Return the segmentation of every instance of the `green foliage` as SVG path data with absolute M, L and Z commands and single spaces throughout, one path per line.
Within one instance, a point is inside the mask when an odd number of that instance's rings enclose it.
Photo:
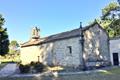
M 19 46 L 18 42 L 16 40 L 12 40 L 10 43 L 9 48 L 10 48 L 9 53 L 12 54 L 16 54 L 20 52 L 18 48 Z
M 0 15 L 0 28 L 4 23 L 5 21 L 1 14 Z M 2 27 L 0 31 L 4 29 Z
M 103 9 L 102 10 L 103 18 L 107 18 L 105 17 L 108 16 L 112 10 L 115 10 L 119 7 L 118 3 L 114 2 L 113 2 L 108 5 Z
M 110 26 L 112 22 L 113 21 L 107 20 L 102 20 L 98 22 L 106 31 L 108 33 L 109 37 L 113 37 L 114 36 L 114 32 L 112 28 L 110 28 Z
M 10 43 L 10 47 L 11 46 L 19 47 L 19 45 L 17 41 L 16 40 L 12 40 Z
M 8 53 L 9 49 L 9 48 L 8 45 L 9 47 L 9 42 L 8 38 L 7 29 L 2 27 L 5 21 L 5 20 L 2 16 L 1 14 L 0 17 L 0 55 L 2 55 L 2 56 Z
M 20 73 L 29 73 L 30 71 L 30 65 L 24 65 L 20 64 L 19 67 Z
M 30 64 L 22 65 L 24 64 L 19 64 L 19 69 L 21 73 L 31 73 L 29 72 L 33 73 L 36 73 L 43 72 L 45 68 L 45 65 L 39 62 L 31 62 Z
M 102 9 L 102 12 L 103 14 L 100 20 L 98 20 L 98 23 L 106 30 L 109 35 L 109 37 L 113 37 L 120 36 L 120 14 L 119 14 L 116 12 L 120 10 L 117 9 L 120 9 L 120 5 L 114 2 L 112 3 L 109 4 L 109 5 Z M 114 17 L 117 16 L 118 16 L 118 18 Z M 112 10 L 113 13 L 111 13 Z
M 9 62 L 20 62 L 20 55 L 18 54 L 7 54 L 4 56 L 0 56 L 0 58 L 1 62 L 6 62 L 4 63 Z
M 42 63 L 38 62 L 33 65 L 33 66 L 37 73 L 38 72 L 43 72 L 43 71 L 45 67 Z
M 14 50 L 10 49 L 9 52 L 9 54 L 15 54 L 17 52 Z
M 116 19 L 118 20 L 115 20 L 111 23 L 110 28 L 114 29 L 113 30 L 113 36 L 120 36 L 120 19 Z

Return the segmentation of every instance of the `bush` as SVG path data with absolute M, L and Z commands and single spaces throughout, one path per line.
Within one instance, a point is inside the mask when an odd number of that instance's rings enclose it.
M 30 65 L 24 65 L 20 64 L 19 67 L 20 73 L 29 73 L 30 71 Z
M 35 68 L 36 72 L 43 72 L 45 67 L 42 63 L 38 62 L 37 61 L 35 65 L 34 66 L 34 70 Z
M 45 68 L 45 65 L 41 64 L 43 63 L 37 62 L 31 62 L 30 64 L 26 65 L 19 64 L 19 67 L 20 73 L 27 73 L 31 72 L 34 73 L 43 72 Z
M 32 66 L 33 66 L 37 63 L 32 61 L 30 64 Z

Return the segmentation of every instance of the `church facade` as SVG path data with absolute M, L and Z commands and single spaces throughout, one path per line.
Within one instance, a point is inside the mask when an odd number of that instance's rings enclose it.
M 96 22 L 92 24 L 83 28 L 80 28 L 65 32 L 64 32 L 46 37 L 42 38 L 40 38 L 39 34 L 39 30 L 36 26 L 32 31 L 32 36 L 30 40 L 29 41 L 22 44 L 21 45 L 21 51 L 20 56 L 22 64 L 27 64 L 33 61 L 39 61 L 43 63 L 48 65 L 61 66 L 73 66 L 77 67 L 84 64 L 84 62 L 86 66 L 93 65 L 100 65 L 99 61 L 100 62 L 110 62 L 109 47 L 109 39 L 107 34 L 103 28 Z M 82 35 L 83 40 L 82 44 L 81 42 L 81 31 L 83 35 L 83 37 Z

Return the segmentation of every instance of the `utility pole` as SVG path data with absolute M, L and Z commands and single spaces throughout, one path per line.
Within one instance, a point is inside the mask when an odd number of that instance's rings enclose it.
M 86 70 L 86 65 L 84 57 L 84 37 L 82 25 L 82 22 L 80 22 L 80 40 L 81 48 L 82 56 L 82 60 L 83 70 Z M 81 54 L 81 53 L 80 52 L 80 54 Z

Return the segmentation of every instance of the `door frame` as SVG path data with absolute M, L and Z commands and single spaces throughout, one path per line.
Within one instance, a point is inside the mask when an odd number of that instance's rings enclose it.
M 112 60 L 114 66 L 119 66 L 120 65 L 119 54 L 118 52 L 115 52 L 113 53 L 112 54 L 113 57 Z M 114 54 L 117 54 L 118 60 L 118 64 L 115 64 L 114 58 Z

